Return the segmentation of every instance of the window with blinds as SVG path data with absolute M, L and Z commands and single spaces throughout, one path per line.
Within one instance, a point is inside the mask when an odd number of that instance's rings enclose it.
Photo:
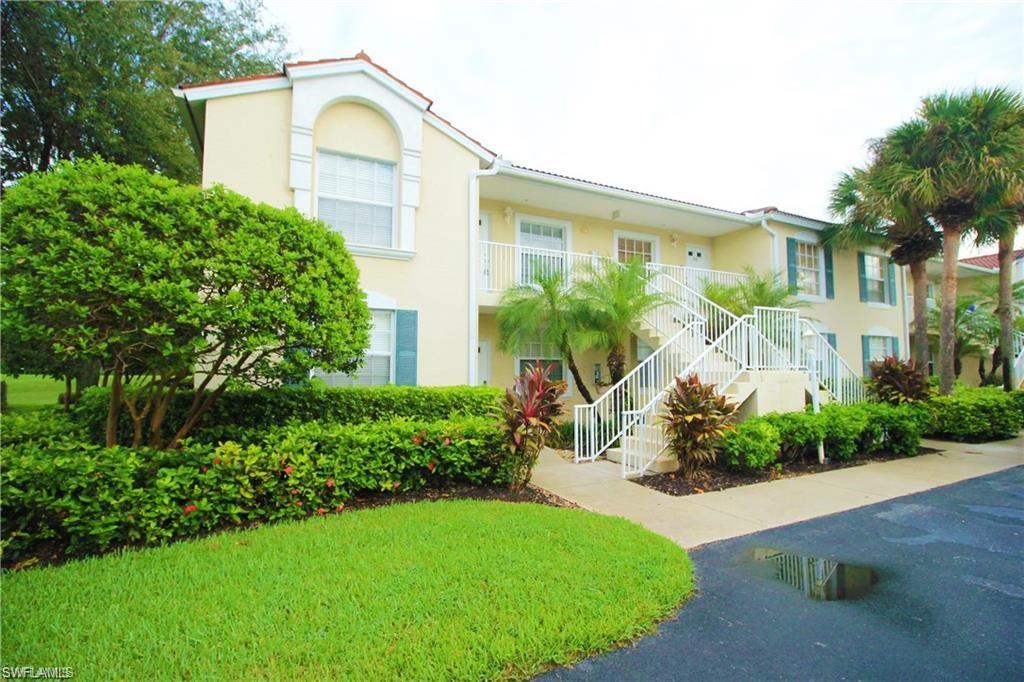
M 372 320 L 370 335 L 370 345 L 361 367 L 352 374 L 346 374 L 339 372 L 323 372 L 314 369 L 313 375 L 329 386 L 378 386 L 392 383 L 392 369 L 394 362 L 394 310 L 371 310 Z
M 551 367 L 549 378 L 553 380 L 565 380 L 565 373 L 562 357 L 556 345 L 539 342 L 531 342 L 523 345 L 518 360 L 518 367 L 520 373 L 538 364 L 546 368 Z
M 390 248 L 394 246 L 395 217 L 395 164 L 322 151 L 317 153 L 317 217 L 345 237 L 347 243 Z

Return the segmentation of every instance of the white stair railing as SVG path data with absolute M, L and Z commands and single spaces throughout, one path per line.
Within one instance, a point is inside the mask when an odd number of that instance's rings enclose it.
M 849 404 L 866 401 L 867 391 L 862 376 L 853 369 L 832 346 L 825 337 L 816 330 L 809 320 L 801 319 L 802 345 L 802 365 L 810 369 L 810 361 L 812 353 L 819 384 L 826 390 L 833 400 L 843 404 Z
M 647 266 L 649 271 L 655 273 L 654 282 L 669 296 L 675 300 L 693 310 L 707 323 L 705 328 L 706 336 L 709 341 L 714 341 L 739 318 L 734 314 L 704 296 L 699 290 L 686 284 L 672 275 L 681 270 L 694 270 L 690 268 L 682 268 L 651 263 Z
M 733 272 L 673 265 L 657 264 L 658 270 L 697 292 L 702 294 L 707 284 L 717 284 L 730 286 L 747 281 L 748 277 L 746 274 Z
M 593 460 L 614 444 L 629 427 L 627 415 L 639 405 L 646 404 L 652 397 L 661 393 L 700 351 L 704 347 L 702 321 L 693 321 L 683 327 L 665 343 L 590 404 L 583 404 L 574 406 L 574 429 L 575 447 L 574 458 L 576 462 Z
M 626 428 L 622 430 L 621 445 L 621 475 L 626 478 L 642 475 L 666 448 L 663 426 L 659 418 L 663 404 L 675 381 L 675 376 L 685 377 L 696 373 L 703 383 L 714 383 L 723 391 L 746 370 L 744 359 L 752 328 L 748 317 L 740 318 L 712 344 L 708 346 L 690 363 L 673 377 L 666 387 L 660 390 L 638 409 L 626 410 L 625 415 Z

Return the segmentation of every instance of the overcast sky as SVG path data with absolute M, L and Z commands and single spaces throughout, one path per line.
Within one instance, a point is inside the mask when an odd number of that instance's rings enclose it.
M 749 2 L 651 3 L 638 1 L 559 3 L 461 3 L 412 0 L 394 4 L 267 0 L 268 11 L 289 33 L 291 50 L 303 60 L 353 55 L 362 48 L 376 61 L 435 101 L 433 109 L 510 161 L 523 165 L 737 211 L 769 205 L 797 213 L 826 219 L 827 193 L 839 172 L 865 159 L 865 142 L 912 115 L 921 96 L 943 90 L 1000 85 L 1022 89 L 1024 74 L 1024 3 Z

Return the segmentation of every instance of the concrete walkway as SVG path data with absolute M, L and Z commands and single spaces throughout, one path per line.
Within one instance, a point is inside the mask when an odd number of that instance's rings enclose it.
M 533 474 L 532 483 L 592 511 L 628 518 L 688 548 L 851 509 L 988 474 L 1024 464 L 1024 438 L 1023 434 L 1014 439 L 984 444 L 965 444 L 925 440 L 923 445 L 943 452 L 739 487 L 721 491 L 678 497 L 671 496 L 620 478 L 619 465 L 606 461 L 578 464 L 566 461 L 550 450 L 543 451 Z

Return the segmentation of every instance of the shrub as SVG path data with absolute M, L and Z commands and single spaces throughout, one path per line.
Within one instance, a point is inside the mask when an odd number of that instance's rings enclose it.
M 779 431 L 765 418 L 752 418 L 738 424 L 735 428 L 725 432 L 720 441 L 720 448 L 730 466 L 746 469 L 762 469 L 774 465 L 777 459 L 781 443 Z
M 669 449 L 677 456 L 685 476 L 692 477 L 699 473 L 703 465 L 715 462 L 717 441 L 729 430 L 739 406 L 729 401 L 725 395 L 718 394 L 714 384 L 702 384 L 696 374 L 691 374 L 687 379 L 677 378 L 664 403 L 667 412 L 660 417 L 663 421 Z
M 818 442 L 824 438 L 824 420 L 815 414 L 800 412 L 789 413 L 770 413 L 761 418 L 773 426 L 779 434 L 781 446 L 780 455 L 782 460 L 789 461 L 802 459 L 810 448 L 816 448 Z
M 53 543 L 73 555 L 101 551 L 115 546 L 154 544 L 231 525 L 309 516 L 334 511 L 358 493 L 412 491 L 432 481 L 466 481 L 479 484 L 505 484 L 513 473 L 502 454 L 503 434 L 488 418 L 470 417 L 456 420 L 430 422 L 402 420 L 354 425 L 310 423 L 289 425 L 269 432 L 262 442 L 210 444 L 189 442 L 179 451 L 121 447 L 106 448 L 68 438 L 28 441 L 5 447 L 2 479 L 5 559 L 15 559 L 45 543 Z
M 868 419 L 866 414 L 855 406 L 850 406 L 838 404 L 830 404 L 822 407 L 818 418 L 821 420 L 824 438 L 824 443 L 827 456 L 833 459 L 846 460 L 853 458 L 863 444 L 862 437 L 868 426 Z
M 528 368 L 516 377 L 511 387 L 507 389 L 501 405 L 502 426 L 506 436 L 505 450 L 509 453 L 505 463 L 509 488 L 516 491 L 529 482 L 533 467 L 549 433 L 554 430 L 557 418 L 561 415 L 563 408 L 560 398 L 567 388 L 565 382 L 550 380 L 551 366 L 545 367 L 539 364 Z
M 908 403 L 900 405 L 893 405 L 886 403 L 866 403 L 854 407 L 864 413 L 868 421 L 868 426 L 862 434 L 862 453 L 869 454 L 874 451 L 885 449 L 897 455 L 908 456 L 918 452 L 922 435 L 930 424 L 930 413 L 925 405 L 918 403 Z
M 1014 437 L 1022 426 L 1022 419 L 1017 398 L 999 388 L 982 388 L 968 389 L 955 390 L 951 395 L 934 397 L 929 403 L 934 417 L 933 435 L 955 441 L 978 442 Z
M 501 395 L 500 389 L 485 386 L 423 387 L 399 386 L 327 388 L 320 386 L 303 386 L 254 389 L 233 389 L 226 392 L 212 405 L 200 427 L 192 434 L 193 440 L 212 442 L 220 440 L 249 440 L 248 430 L 275 427 L 289 421 L 319 421 L 349 424 L 386 420 L 400 417 L 430 421 L 446 419 L 452 416 L 483 416 L 491 414 L 499 403 Z M 81 422 L 94 442 L 103 442 L 108 398 L 104 389 L 93 389 L 86 392 L 73 410 L 74 418 Z M 190 390 L 176 395 L 170 409 L 184 416 L 194 395 Z M 125 417 L 120 424 L 121 443 L 129 442 L 131 437 L 131 420 Z M 172 414 L 168 418 L 173 421 L 178 418 Z
M 895 356 L 888 356 L 879 361 L 874 361 L 869 364 L 871 376 L 867 382 L 868 390 L 873 399 L 879 402 L 898 404 L 923 401 L 928 399 L 932 391 L 927 375 L 919 368 L 914 360 L 901 360 Z
M 1017 411 L 1019 420 L 1022 426 L 1024 426 L 1024 389 L 1017 389 L 1009 393 L 1010 398 Z
M 554 428 L 547 438 L 547 445 L 555 449 L 570 450 L 574 449 L 575 445 L 575 421 L 567 420 L 556 424 Z
M 3 416 L 2 423 L 2 443 L 5 448 L 31 441 L 52 441 L 67 437 L 82 438 L 82 429 L 80 425 L 73 421 L 63 410 L 54 408 L 45 408 L 22 413 L 8 413 Z

